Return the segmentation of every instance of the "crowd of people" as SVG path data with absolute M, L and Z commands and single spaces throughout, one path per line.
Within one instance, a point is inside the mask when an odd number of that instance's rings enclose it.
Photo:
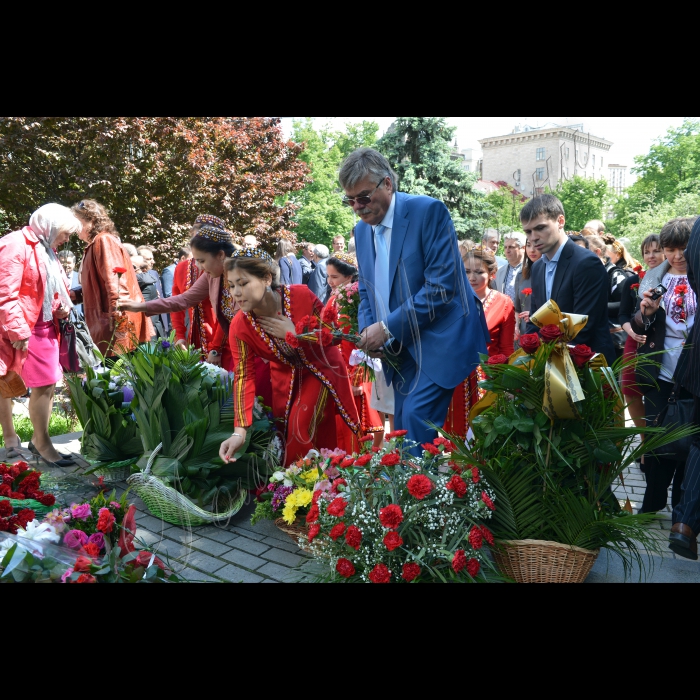
M 581 232 L 567 230 L 564 206 L 549 194 L 530 199 L 521 212 L 522 231 L 503 234 L 489 229 L 478 243 L 458 240 L 448 209 L 433 198 L 403 194 L 389 162 L 375 150 L 364 148 L 347 157 L 338 175 L 345 202 L 359 220 L 351 235 L 335 237 L 331 245 L 280 241 L 272 255 L 253 238 L 229 231 L 223 218 L 202 213 L 192 224 L 189 244 L 179 249 L 161 275 L 155 269 L 155 248 L 123 242 L 106 208 L 97 202 L 85 199 L 69 209 L 53 203 L 37 210 L 25 228 L 0 239 L 0 254 L 9 271 L 0 282 L 0 416 L 8 457 L 25 456 L 12 424 L 12 397 L 31 389 L 29 409 L 35 431 L 31 450 L 47 463 L 68 464 L 70 458 L 57 452 L 47 434 L 54 389 L 61 376 L 59 360 L 60 320 L 82 313 L 95 344 L 106 357 L 133 351 L 139 343 L 175 336 L 177 344 L 199 348 L 203 360 L 224 368 L 233 375 L 234 433 L 220 448 L 223 460 L 233 461 L 246 440 L 256 397 L 262 396 L 283 424 L 287 465 L 314 448 L 355 452 L 364 438 L 382 447 L 386 429 L 406 431 L 417 453 L 437 436 L 436 426 L 469 440 L 469 412 L 483 396 L 481 357 L 512 356 L 525 335 L 538 332 L 530 316 L 552 299 L 563 312 L 587 316 L 588 322 L 576 340 L 618 367 L 631 418 L 640 429 L 654 422 L 671 397 L 700 397 L 694 343 L 700 226 L 694 219 L 676 219 L 645 239 L 639 251 L 606 233 L 603 221 L 591 221 Z M 687 462 L 678 455 L 646 455 L 640 466 L 648 479 L 642 512 L 655 512 L 666 507 L 669 487 L 673 485 L 674 528 L 670 544 L 680 555 L 697 559 L 696 534 L 700 534 L 700 450 L 696 446 Z M 299 323 L 321 328 L 324 318 L 337 314 L 337 295 L 353 283 L 359 285 L 361 343 L 328 346 L 294 340 Z M 376 360 L 386 360 L 371 384 L 352 359 L 358 349 Z M 63 245 L 75 234 L 87 246 L 81 259 Z M 657 358 L 654 371 L 635 369 L 634 356 Z

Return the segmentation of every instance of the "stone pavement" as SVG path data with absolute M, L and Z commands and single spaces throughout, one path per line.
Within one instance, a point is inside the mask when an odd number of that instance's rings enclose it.
M 254 527 L 249 524 L 254 507 L 252 503 L 245 507 L 230 523 L 186 530 L 165 523 L 150 515 L 141 500 L 133 496 L 132 501 L 139 509 L 137 540 L 152 550 L 182 577 L 191 582 L 224 583 L 279 583 L 312 582 L 324 574 L 322 566 L 308 558 L 287 535 L 283 533 L 270 522 L 262 522 Z M 669 506 L 655 526 L 664 552 L 663 558 L 650 557 L 647 581 L 653 583 L 700 583 L 700 564 L 680 558 L 667 549 L 667 540 L 671 527 L 672 512 Z M 624 578 L 620 560 L 602 553 L 588 583 L 622 583 Z M 645 486 L 644 477 L 638 468 L 631 468 L 625 478 L 625 486 L 619 485 L 616 492 L 623 503 L 628 496 L 636 512 L 641 505 Z M 54 438 L 54 443 L 63 450 L 79 453 L 80 434 Z M 640 580 L 639 572 L 633 572 L 631 583 Z M 125 489 L 127 484 L 121 484 L 116 487 L 121 494 Z M 94 495 L 96 489 L 83 479 L 92 490 Z M 67 476 L 72 470 L 61 470 Z

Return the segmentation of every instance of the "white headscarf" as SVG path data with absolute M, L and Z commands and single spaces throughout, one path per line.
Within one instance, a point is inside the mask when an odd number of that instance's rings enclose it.
M 78 233 L 81 229 L 81 223 L 68 208 L 55 204 L 47 204 L 36 211 L 31 217 L 29 226 L 39 239 L 42 245 L 38 252 L 43 257 L 47 274 L 47 280 L 43 305 L 43 321 L 47 322 L 53 319 L 54 300 L 58 298 L 65 309 L 70 311 L 73 306 L 64 281 L 64 272 L 54 251 L 54 244 L 60 232 L 68 231 Z

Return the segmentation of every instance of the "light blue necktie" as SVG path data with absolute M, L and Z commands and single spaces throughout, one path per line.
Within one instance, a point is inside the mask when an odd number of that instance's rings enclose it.
M 375 230 L 376 261 L 375 264 L 375 286 L 377 317 L 377 322 L 382 321 L 386 322 L 390 311 L 389 307 L 390 291 L 390 278 L 389 253 L 386 239 L 384 235 L 387 229 L 382 225 L 378 225 Z

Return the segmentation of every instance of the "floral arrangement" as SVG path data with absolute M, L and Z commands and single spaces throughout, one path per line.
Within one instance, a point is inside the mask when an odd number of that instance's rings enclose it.
M 0 464 L 0 499 L 7 499 L 15 510 L 20 506 L 39 511 L 43 509 L 52 507 L 55 503 L 54 495 L 44 493 L 41 489 L 41 473 L 30 469 L 28 464 L 24 462 L 19 462 L 11 466 Z
M 316 485 L 306 520 L 308 524 L 308 551 L 328 565 L 328 577 L 332 582 L 385 584 L 394 583 L 464 583 L 487 579 L 493 567 L 485 551 L 495 541 L 490 531 L 483 523 L 491 518 L 495 508 L 495 495 L 483 478 L 478 466 L 463 467 L 452 461 L 452 453 L 458 450 L 448 439 L 439 438 L 432 444 L 423 445 L 423 458 L 417 459 L 408 451 L 414 444 L 406 440 L 406 432 L 400 431 L 387 436 L 389 443 L 385 449 L 370 448 L 371 438 L 364 442 L 365 447 L 360 455 L 348 455 L 336 463 L 340 477 L 324 487 Z

